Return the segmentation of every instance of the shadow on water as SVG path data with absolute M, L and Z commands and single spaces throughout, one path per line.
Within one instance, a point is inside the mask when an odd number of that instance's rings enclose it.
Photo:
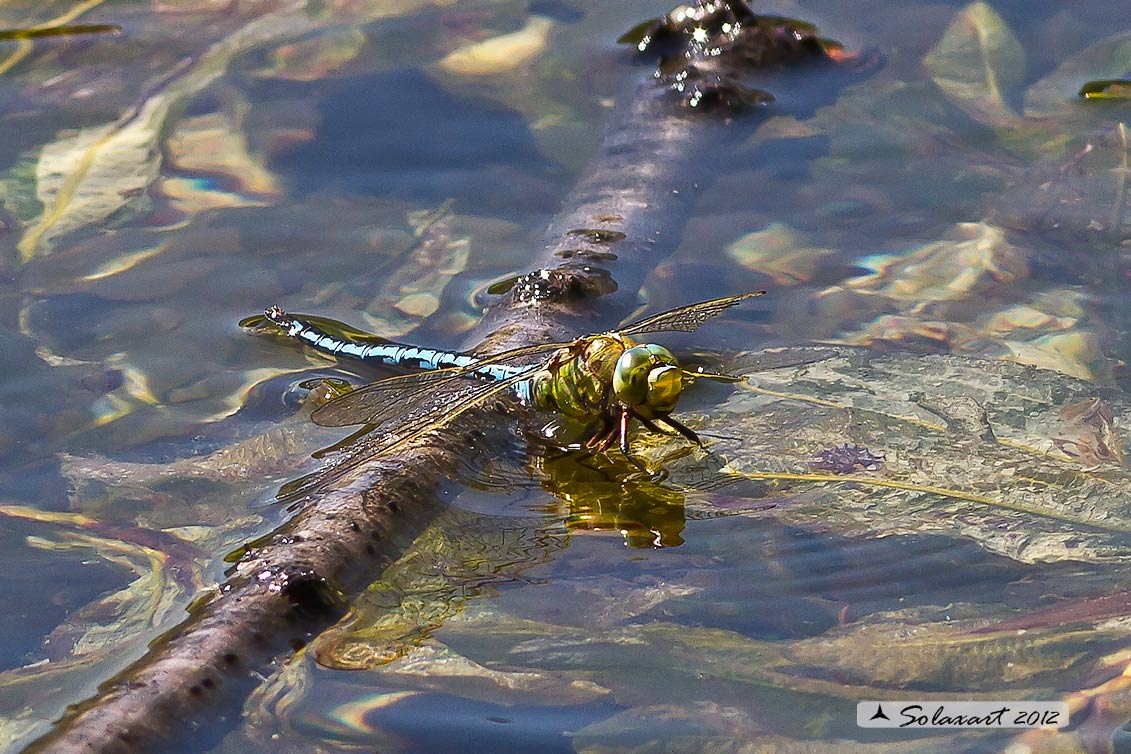
M 289 176 L 298 195 L 330 190 L 438 204 L 454 196 L 460 197 L 461 212 L 510 214 L 515 208 L 552 212 L 568 179 L 536 149 L 525 120 L 519 114 L 450 94 L 419 70 L 400 69 L 340 82 L 319 103 L 322 120 L 316 140 L 280 154 L 273 167 Z M 318 82 L 318 95 L 326 89 L 326 83 Z

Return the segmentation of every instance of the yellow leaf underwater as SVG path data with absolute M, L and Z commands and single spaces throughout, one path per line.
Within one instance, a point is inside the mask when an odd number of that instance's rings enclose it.
M 983 2 L 976 2 L 963 9 L 954 19 L 937 45 L 930 51 L 924 62 L 933 80 L 953 103 L 975 120 L 986 125 L 1006 125 L 1018 117 L 1006 101 L 1006 91 L 1021 82 L 1025 67 L 1024 49 L 1004 20 L 991 6 Z
M 516 69 L 539 55 L 545 48 L 549 32 L 553 24 L 549 19 L 533 15 L 523 28 L 515 32 L 494 37 L 456 49 L 439 62 L 439 67 L 448 73 L 464 76 L 485 76 Z
M 128 205 L 145 201 L 145 190 L 157 176 L 161 155 L 157 147 L 157 133 L 169 108 L 162 96 L 148 100 L 136 115 L 124 122 L 87 128 L 44 146 L 36 170 L 37 197 L 44 207 L 43 213 L 28 229 L 18 245 L 20 260 L 25 263 L 38 254 L 49 252 L 53 241 L 66 233 L 101 222 Z

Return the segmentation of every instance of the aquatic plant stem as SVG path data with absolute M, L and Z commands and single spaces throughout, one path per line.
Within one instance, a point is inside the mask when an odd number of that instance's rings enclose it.
M 71 8 L 65 13 L 41 25 L 36 26 L 33 30 L 40 30 L 63 25 L 69 23 L 82 14 L 102 4 L 106 0 L 86 0 Z M 34 48 L 33 39 L 25 38 L 20 40 L 16 49 L 7 58 L 0 62 L 0 75 L 4 75 L 30 55 Z

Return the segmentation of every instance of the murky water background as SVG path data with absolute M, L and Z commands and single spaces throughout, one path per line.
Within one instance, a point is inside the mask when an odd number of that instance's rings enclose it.
M 342 436 L 296 417 L 305 378 L 344 373 L 326 360 L 238 330 L 236 321 L 271 304 L 339 319 L 408 342 L 452 347 L 474 322 L 488 283 L 526 269 L 526 258 L 592 153 L 613 99 L 648 70 L 631 65 L 613 40 L 636 23 L 670 9 L 654 2 L 286 2 L 0 2 L 0 28 L 107 24 L 60 36 L 0 39 L 0 635 L 0 737 L 13 752 L 183 618 L 189 602 L 223 577 L 223 556 L 286 519 L 271 497 L 281 483 L 317 466 L 306 455 Z M 678 484 L 625 486 L 600 474 L 551 473 L 547 485 L 504 485 L 481 473 L 397 566 L 359 599 L 352 615 L 309 648 L 248 701 L 244 719 L 200 745 L 220 751 L 847 751 L 1000 751 L 1010 739 L 950 734 L 917 737 L 856 729 L 855 702 L 867 698 L 1052 698 L 1117 677 L 1127 660 L 1127 533 L 1117 516 L 1101 527 L 1067 502 L 1057 531 L 994 539 L 1018 511 L 989 514 L 1000 479 L 964 486 L 971 509 L 958 516 L 882 524 L 847 513 L 851 489 L 832 485 L 790 510 L 794 490 L 755 468 L 715 486 L 709 467 L 692 490 Z M 1127 100 L 1084 104 L 1074 94 L 1087 80 L 1126 77 L 1131 69 L 1131 25 L 1121 2 L 1005 3 L 781 2 L 755 10 L 807 19 L 851 49 L 875 48 L 886 65 L 806 120 L 772 116 L 733 124 L 748 134 L 696 197 L 692 219 L 640 293 L 651 311 L 763 287 L 770 295 L 672 346 L 706 352 L 825 342 L 1009 360 L 1085 381 L 1047 392 L 1075 396 L 1063 430 L 1038 448 L 1123 491 L 1129 264 Z M 743 427 L 736 443 L 760 447 L 759 431 L 732 417 L 778 414 L 721 386 L 703 386 L 682 408 L 702 430 Z M 944 416 L 919 420 L 961 453 L 969 426 Z M 1012 621 L 1027 633 L 991 641 L 977 628 Z M 853 433 L 847 419 L 820 442 L 835 447 Z M 953 482 L 942 463 L 923 474 L 937 488 Z M 1087 404 L 1087 382 L 1104 391 L 1103 404 Z M 1047 471 L 1045 488 L 1075 489 Z M 1007 382 L 992 403 L 1024 391 Z M 1119 688 L 1106 698 L 1119 725 Z M 1030 372 L 1002 379 L 1056 381 Z

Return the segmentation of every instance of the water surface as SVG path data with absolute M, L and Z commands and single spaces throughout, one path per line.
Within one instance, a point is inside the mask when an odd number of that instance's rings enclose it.
M 235 322 L 272 304 L 338 319 L 410 342 L 453 347 L 476 321 L 489 283 L 528 268 L 527 258 L 592 154 L 614 100 L 644 74 L 614 42 L 623 30 L 669 9 L 653 2 L 221 2 L 2 3 L 0 28 L 79 25 L 70 33 L 0 40 L 0 559 L 2 741 L 14 752 L 183 618 L 190 601 L 223 578 L 223 555 L 286 520 L 272 496 L 281 483 L 317 466 L 307 455 L 341 436 L 294 417 L 306 378 L 349 373 L 322 358 L 241 332 Z M 1087 542 L 1078 555 L 1040 557 L 992 538 L 987 516 L 870 529 L 837 514 L 838 485 L 828 485 L 828 516 L 783 513 L 795 487 L 754 475 L 625 487 L 615 470 L 590 476 L 567 468 L 544 485 L 457 479 L 450 510 L 357 603 L 355 612 L 273 677 L 249 702 L 242 718 L 197 747 L 219 751 L 715 751 L 913 751 L 1002 750 L 1008 736 L 891 734 L 855 728 L 855 701 L 867 698 L 1055 698 L 1119 675 L 1127 617 L 1095 601 L 1126 589 L 1127 537 L 1119 530 L 1094 548 L 1091 530 L 1066 518 L 1061 542 Z M 650 312 L 715 296 L 765 288 L 770 294 L 697 334 L 663 341 L 688 353 L 833 342 L 898 353 L 942 353 L 1020 362 L 1098 387 L 1116 411 L 1081 419 L 1109 444 L 1051 440 L 1041 451 L 1122 485 L 1128 309 L 1127 103 L 1081 103 L 1081 84 L 1131 72 L 1131 29 L 1121 2 L 781 2 L 755 10 L 811 20 L 851 50 L 875 49 L 885 65 L 806 117 L 786 116 L 790 82 L 766 82 L 783 104 L 732 123 L 738 138 L 689 201 L 693 215 L 638 293 Z M 682 409 L 708 433 L 731 389 L 702 385 Z M 1030 640 L 979 640 L 978 627 L 1032 615 Z M 221 465 L 215 452 L 272 433 Z M 1083 622 L 1042 611 L 1075 605 Z

